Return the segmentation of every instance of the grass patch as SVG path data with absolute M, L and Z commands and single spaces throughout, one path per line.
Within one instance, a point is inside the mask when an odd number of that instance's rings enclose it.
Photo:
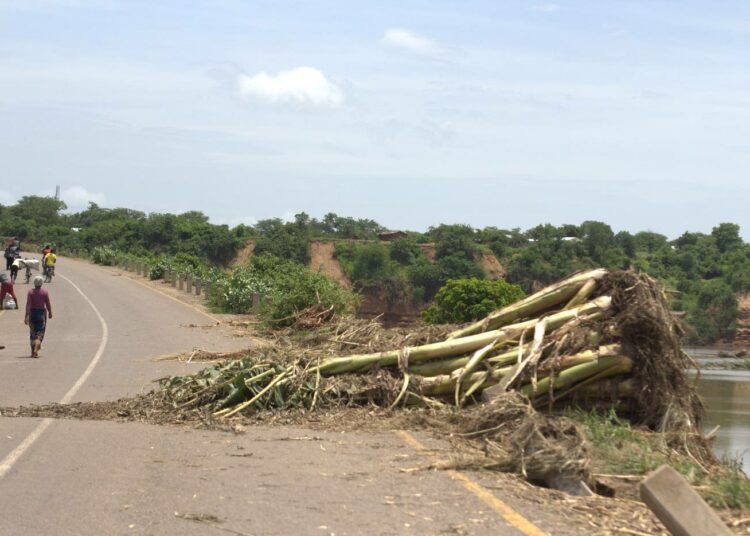
M 614 475 L 644 475 L 665 463 L 670 465 L 687 479 L 712 507 L 727 509 L 750 509 L 750 481 L 742 471 L 741 463 L 737 460 L 725 460 L 705 469 L 688 456 L 668 447 L 664 435 L 635 427 L 617 417 L 613 410 L 605 412 L 590 412 L 579 410 L 567 410 L 566 415 L 581 424 L 592 447 L 592 468 L 594 473 Z M 637 485 L 633 483 L 630 490 L 624 490 L 628 495 L 637 496 Z

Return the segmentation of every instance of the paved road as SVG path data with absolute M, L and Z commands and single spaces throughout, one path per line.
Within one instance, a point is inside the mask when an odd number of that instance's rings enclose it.
M 243 435 L 126 423 L 0 418 L 0 535 L 160 534 L 539 534 L 528 521 L 556 533 L 563 533 L 541 509 L 504 495 L 503 500 L 461 476 L 440 472 L 409 472 L 402 469 L 427 463 L 426 455 L 395 433 L 329 433 L 289 427 L 252 427 Z M 223 327 L 208 327 L 212 321 L 200 312 L 157 293 L 123 274 L 77 261 L 61 259 L 55 282 L 49 286 L 54 311 L 40 359 L 28 359 L 28 334 L 20 310 L 0 313 L 0 333 L 6 349 L 0 352 L 0 405 L 111 399 L 140 392 L 156 377 L 195 370 L 201 365 L 159 361 L 153 357 L 201 346 L 225 350 L 247 346 L 247 342 L 231 336 Z M 17 286 L 22 307 L 25 303 L 25 284 Z M 526 517 L 515 516 L 509 504 Z

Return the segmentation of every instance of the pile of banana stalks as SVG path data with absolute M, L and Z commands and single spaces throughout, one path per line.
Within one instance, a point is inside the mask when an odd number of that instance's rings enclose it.
M 648 276 L 631 272 L 597 269 L 578 273 L 495 312 L 480 321 L 456 329 L 437 342 L 357 355 L 279 357 L 267 352 L 217 364 L 192 376 L 165 378 L 160 385 L 173 407 L 209 411 L 214 418 L 224 419 L 265 409 L 314 408 L 324 405 L 374 404 L 390 408 L 415 405 L 460 407 L 480 401 L 484 390 L 500 393 L 513 391 L 528 396 L 536 407 L 609 398 L 608 403 L 627 408 L 631 418 L 655 429 L 697 430 L 701 420 L 701 405 L 685 372 L 692 362 L 681 349 L 682 331 L 660 286 Z

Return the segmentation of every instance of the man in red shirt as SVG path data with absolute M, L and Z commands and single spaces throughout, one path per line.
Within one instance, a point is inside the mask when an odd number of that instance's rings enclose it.
M 43 278 L 37 275 L 34 279 L 34 288 L 29 290 L 27 296 L 25 322 L 30 329 L 31 357 L 38 358 L 46 328 L 47 317 L 52 318 L 52 313 L 50 300 L 46 289 L 42 289 L 43 283 Z

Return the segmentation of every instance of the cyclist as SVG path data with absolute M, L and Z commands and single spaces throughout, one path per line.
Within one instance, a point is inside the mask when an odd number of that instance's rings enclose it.
M 51 247 L 51 250 L 45 255 L 44 260 L 44 267 L 43 267 L 45 278 L 45 282 L 51 282 L 52 278 L 54 275 L 56 262 L 57 260 L 56 249 Z

